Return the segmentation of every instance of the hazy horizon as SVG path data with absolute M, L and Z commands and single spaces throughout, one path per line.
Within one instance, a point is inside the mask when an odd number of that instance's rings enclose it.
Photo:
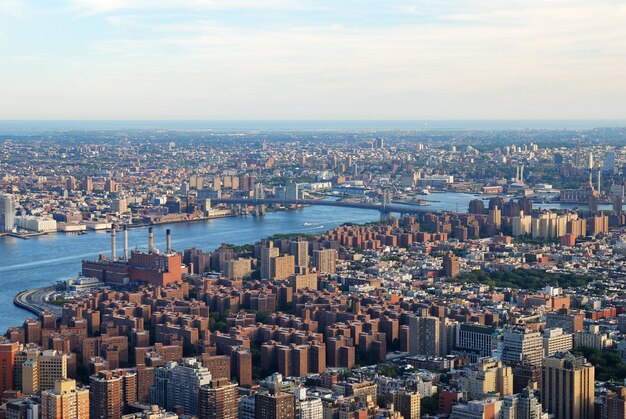
M 426 121 L 422 120 L 0 120 L 0 135 L 23 134 L 69 130 L 104 130 L 181 130 L 226 131 L 230 130 L 295 131 L 347 131 L 351 130 L 402 131 L 475 130 L 490 130 L 497 131 L 534 129 L 553 130 L 585 130 L 599 128 L 626 128 L 626 120 L 613 120 L 430 120 Z

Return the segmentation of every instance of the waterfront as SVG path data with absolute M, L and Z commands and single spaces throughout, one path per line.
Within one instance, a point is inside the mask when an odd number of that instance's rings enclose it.
M 100 253 L 110 254 L 110 235 L 104 232 L 90 232 L 84 235 L 67 235 L 62 233 L 39 236 L 24 240 L 12 237 L 0 237 L 0 251 L 3 256 L 0 262 L 0 285 L 4 291 L 0 295 L 0 331 L 4 331 L 8 326 L 21 325 L 24 319 L 33 315 L 13 304 L 13 299 L 18 292 L 26 289 L 47 286 L 57 281 L 67 279 L 78 274 L 81 260 L 85 258 L 96 258 Z M 300 232 L 305 233 L 318 233 L 347 222 L 362 223 L 379 220 L 379 213 L 375 211 L 354 209 L 326 207 L 308 207 L 296 210 L 272 212 L 263 217 L 233 217 L 204 221 L 154 226 L 156 248 L 165 248 L 165 229 L 171 229 L 174 249 L 180 251 L 194 246 L 210 252 L 222 243 L 242 244 L 251 243 L 276 233 Z M 147 248 L 147 228 L 129 229 L 129 248 Z M 118 254 L 123 253 L 121 236 L 118 240 Z
M 0 295 L 0 332 L 10 326 L 21 324 L 24 319 L 33 315 L 13 305 L 13 299 L 18 292 L 27 289 L 47 286 L 57 281 L 67 279 L 78 274 L 81 260 L 85 258 L 95 258 L 101 253 L 110 254 L 110 236 L 104 232 L 90 232 L 84 235 L 71 235 L 60 233 L 33 237 L 27 240 L 10 237 L 0 237 L 0 251 L 3 256 L 0 266 L 0 281 L 3 291 Z M 187 248 L 196 247 L 208 251 L 215 249 L 223 242 L 237 244 L 251 243 L 276 233 L 318 233 L 347 222 L 362 223 L 379 220 L 379 213 L 375 211 L 347 208 L 313 206 L 296 210 L 272 212 L 263 217 L 233 217 L 204 221 L 154 226 L 156 247 L 165 247 L 165 229 L 172 229 L 174 250 L 182 251 Z M 477 197 L 471 194 L 455 193 L 435 193 L 425 197 L 431 204 L 422 208 L 426 211 L 446 210 L 451 211 L 466 211 L 469 201 Z M 147 248 L 147 228 L 136 228 L 129 231 L 129 248 Z M 118 241 L 118 255 L 122 252 L 122 242 L 121 237 Z M 565 208 L 555 204 L 545 206 L 552 208 Z

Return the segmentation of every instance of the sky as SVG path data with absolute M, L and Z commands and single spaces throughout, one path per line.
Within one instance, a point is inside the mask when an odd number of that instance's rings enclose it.
M 626 4 L 623 0 L 115 0 L 0 0 L 0 120 L 49 120 L 325 120 L 546 119 L 625 119 L 626 115 Z

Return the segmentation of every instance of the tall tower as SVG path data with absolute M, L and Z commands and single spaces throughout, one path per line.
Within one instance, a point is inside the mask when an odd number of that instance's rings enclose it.
M 543 406 L 550 412 L 554 414 L 555 419 L 594 419 L 594 401 L 595 367 L 589 363 L 584 357 L 574 355 L 568 352 L 560 352 L 550 357 L 545 358 L 543 368 L 541 390 Z
M 13 231 L 15 225 L 15 215 L 16 207 L 14 197 L 12 194 L 0 194 L 0 232 L 8 232 Z

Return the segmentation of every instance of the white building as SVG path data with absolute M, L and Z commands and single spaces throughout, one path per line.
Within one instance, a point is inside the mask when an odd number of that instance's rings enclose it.
M 320 398 L 307 397 L 307 389 L 304 387 L 300 387 L 295 390 L 296 402 L 296 419 L 323 419 L 323 405 Z
M 17 227 L 26 230 L 38 232 L 53 232 L 57 231 L 57 221 L 51 218 L 44 218 L 32 216 L 20 216 L 16 218 L 16 223 Z

